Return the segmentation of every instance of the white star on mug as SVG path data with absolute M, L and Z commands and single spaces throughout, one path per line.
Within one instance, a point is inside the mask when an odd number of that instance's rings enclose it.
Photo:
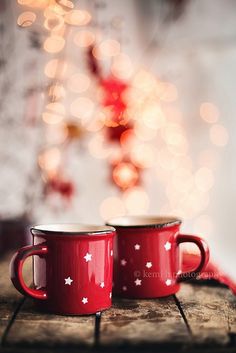
M 110 251 L 110 256 L 113 256 L 113 250 Z
M 171 249 L 171 243 L 168 241 L 167 241 L 164 246 L 166 250 L 167 251 Z
M 141 280 L 137 278 L 135 281 L 134 281 L 136 286 L 140 286 L 142 281 L 143 280 Z
M 141 248 L 140 244 L 135 244 L 134 246 L 135 250 L 140 250 L 140 246 Z
M 127 261 L 124 259 L 121 260 L 121 265 L 124 266 L 127 264 Z
M 152 262 L 147 262 L 146 265 L 147 268 L 151 268 L 152 266 Z
M 127 287 L 125 286 L 123 286 L 122 289 L 123 291 L 127 291 Z
M 85 254 L 84 259 L 87 261 L 85 262 L 91 261 L 92 257 L 92 254 L 86 253 L 86 256 Z
M 112 298 L 112 292 L 110 292 L 109 297 Z
M 73 281 L 74 280 L 70 278 L 70 275 L 69 277 L 64 279 L 65 281 L 65 285 L 71 285 L 71 284 Z
M 105 285 L 104 282 L 101 282 L 100 285 L 101 288 L 104 288 Z
M 83 297 L 82 302 L 84 304 L 88 303 L 88 298 L 87 297 Z
M 170 280 L 172 279 L 167 279 L 166 282 L 165 282 L 167 286 L 170 286 L 172 281 Z

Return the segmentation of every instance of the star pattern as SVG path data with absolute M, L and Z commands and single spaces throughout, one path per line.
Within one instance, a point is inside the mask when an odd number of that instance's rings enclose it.
M 64 279 L 65 281 L 65 285 L 71 285 L 71 284 L 73 281 L 74 280 L 70 278 L 70 275 L 69 277 Z
M 112 292 L 110 292 L 109 297 L 112 298 Z
M 151 268 L 152 266 L 152 262 L 147 262 L 146 265 L 147 268 Z
M 169 251 L 171 248 L 171 243 L 168 241 L 167 241 L 164 246 L 166 251 Z
M 136 286 L 140 286 L 142 281 L 142 280 L 137 278 L 134 282 Z
M 83 304 L 87 304 L 88 302 L 88 298 L 87 297 L 83 297 L 82 302 Z
M 101 282 L 100 285 L 101 288 L 104 288 L 105 286 L 104 282 Z
M 172 282 L 171 279 L 167 279 L 165 282 L 167 286 L 170 286 Z
M 113 250 L 110 251 L 110 256 L 113 256 Z
M 123 291 L 127 291 L 127 286 L 123 286 L 122 289 Z
M 86 261 L 87 262 L 91 261 L 92 259 L 92 254 L 88 253 L 86 253 L 86 256 L 85 254 L 84 258 Z
M 127 261 L 124 259 L 121 260 L 121 265 L 124 266 L 127 264 Z
M 140 250 L 140 246 L 141 248 L 140 244 L 135 244 L 134 247 L 135 250 Z

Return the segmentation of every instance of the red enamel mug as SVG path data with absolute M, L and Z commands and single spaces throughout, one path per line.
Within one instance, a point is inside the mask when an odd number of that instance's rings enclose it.
M 116 235 L 114 239 L 114 281 L 113 294 L 130 298 L 151 298 L 167 296 L 176 293 L 179 289 L 181 279 L 182 280 L 196 277 L 205 266 L 209 259 L 209 250 L 207 245 L 204 240 L 197 236 L 191 235 L 181 234 L 180 231 L 181 220 L 173 217 L 151 217 L 131 216 L 112 219 L 106 223 L 116 228 Z M 198 246 L 201 256 L 201 260 L 197 267 L 190 272 L 186 273 L 181 273 L 180 269 L 179 244 L 188 242 L 193 243 Z
M 44 225 L 34 226 L 31 230 L 33 238 L 33 245 L 24 247 L 18 250 L 12 259 L 10 266 L 10 273 L 12 282 L 18 291 L 27 296 L 34 298 L 39 308 L 46 311 L 61 314 L 75 315 L 92 314 L 107 309 L 111 306 L 112 279 L 113 263 L 113 239 L 115 232 L 115 228 L 108 226 L 97 226 L 70 224 L 59 224 L 55 225 Z M 33 256 L 33 288 L 29 288 L 25 283 L 22 274 L 22 270 L 24 262 L 28 256 Z

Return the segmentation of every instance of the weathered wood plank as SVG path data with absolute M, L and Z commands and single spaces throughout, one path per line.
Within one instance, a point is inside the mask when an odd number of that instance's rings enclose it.
M 91 346 L 94 342 L 94 327 L 95 319 L 94 315 L 88 316 L 62 316 L 38 312 L 34 306 L 33 302 L 29 299 L 26 299 L 12 326 L 7 338 L 7 344 L 10 346 L 35 346 L 39 347 L 68 346 Z
M 177 295 L 179 301 L 192 331 L 194 343 L 202 345 L 211 345 L 223 346 L 230 345 L 231 341 L 229 333 L 236 333 L 236 299 L 230 291 L 226 288 L 195 285 L 187 284 L 183 284 L 180 291 Z
M 10 254 L 1 259 L 0 264 L 0 342 L 2 342 L 2 338 L 9 323 L 14 313 L 17 308 L 22 297 L 15 289 L 12 284 L 9 275 L 9 265 L 11 258 L 12 254 Z M 24 267 L 24 277 L 27 283 L 29 283 L 31 273 L 30 268 L 31 262 L 27 261 Z
M 111 310 L 104 312 L 102 316 L 100 331 L 100 345 L 107 346 L 118 346 L 127 345 L 132 346 L 143 345 L 147 346 L 152 345 L 185 345 L 188 341 L 190 344 L 191 338 L 183 319 L 180 314 L 173 297 L 152 300 L 142 300 L 116 299 Z

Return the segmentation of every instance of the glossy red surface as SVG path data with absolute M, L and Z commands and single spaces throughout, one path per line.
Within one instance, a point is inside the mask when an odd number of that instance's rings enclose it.
M 176 224 L 162 227 L 146 226 L 132 227 L 116 226 L 116 234 L 114 244 L 114 280 L 113 293 L 120 296 L 134 298 L 151 298 L 167 296 L 175 293 L 179 290 L 180 280 L 195 277 L 204 267 L 207 263 L 209 258 L 209 251 L 207 245 L 201 238 L 194 236 L 183 235 L 179 233 L 180 224 Z M 201 255 L 201 261 L 195 270 L 184 274 L 180 273 L 179 244 L 183 242 L 193 242 L 199 247 Z M 112 225 L 111 221 L 108 225 Z
M 21 293 L 34 298 L 38 306 L 43 310 L 60 314 L 81 315 L 94 313 L 109 308 L 111 304 L 113 257 L 113 238 L 116 231 L 112 230 L 99 235 L 83 234 L 78 234 L 47 232 L 38 231 L 33 229 L 33 246 L 24 247 L 15 254 L 11 262 L 10 268 L 12 281 L 15 286 Z M 22 269 L 24 261 L 27 257 L 33 255 L 33 276 L 34 290 L 27 287 L 22 277 Z

